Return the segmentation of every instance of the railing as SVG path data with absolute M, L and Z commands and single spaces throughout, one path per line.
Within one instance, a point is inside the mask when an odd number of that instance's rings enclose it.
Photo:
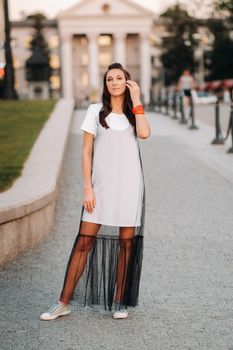
M 191 130 L 199 130 L 195 122 L 195 102 L 192 94 L 189 100 L 189 105 L 190 111 L 188 120 L 186 117 L 184 109 L 184 97 L 183 93 L 175 91 L 169 91 L 169 89 L 164 89 L 162 94 L 161 92 L 154 98 L 155 104 L 154 110 L 166 116 L 170 116 L 172 119 L 176 120 L 181 124 L 188 124 L 188 128 Z M 231 147 L 227 151 L 227 153 L 233 153 L 233 100 L 231 104 L 229 119 L 227 131 L 225 137 L 223 137 L 221 129 L 220 120 L 220 115 L 219 100 L 217 99 L 215 103 L 215 137 L 210 144 L 215 145 L 223 145 L 229 136 L 231 134 Z

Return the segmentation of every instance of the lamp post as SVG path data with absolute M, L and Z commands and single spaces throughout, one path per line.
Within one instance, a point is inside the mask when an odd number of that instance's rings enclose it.
M 5 63 L 6 61 L 5 68 L 4 80 L 3 93 L 3 98 L 6 99 L 16 99 L 17 95 L 14 86 L 15 81 L 14 76 L 14 72 L 12 54 L 10 42 L 10 25 L 8 7 L 8 0 L 3 0 L 4 15 L 5 31 Z
M 201 86 L 204 86 L 205 80 L 205 65 L 204 61 L 205 49 L 202 41 L 200 42 L 200 46 L 199 48 L 200 52 L 199 69 L 199 82 Z

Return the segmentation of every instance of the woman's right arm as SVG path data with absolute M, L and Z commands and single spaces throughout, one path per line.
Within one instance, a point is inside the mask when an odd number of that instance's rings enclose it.
M 91 175 L 92 169 L 92 157 L 93 149 L 94 135 L 91 134 L 87 132 L 84 132 L 83 135 L 82 156 L 82 163 L 83 183 L 84 187 L 83 189 L 84 193 L 83 198 L 83 203 L 84 207 L 87 211 L 91 213 L 93 210 L 96 204 L 96 200 L 94 191 L 92 187 L 92 179 Z

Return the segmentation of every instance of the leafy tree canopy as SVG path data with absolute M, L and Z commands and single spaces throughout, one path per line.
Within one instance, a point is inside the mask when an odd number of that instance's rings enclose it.
M 186 10 L 179 4 L 170 7 L 160 16 L 168 20 L 166 25 L 168 33 L 163 39 L 163 52 L 161 56 L 161 60 L 163 64 L 164 70 L 165 81 L 165 85 L 173 84 L 177 82 L 183 70 L 187 68 L 191 71 L 194 71 L 196 64 L 194 58 L 194 51 L 196 43 L 193 35 L 196 31 L 196 22 L 195 18 L 191 17 Z
M 44 57 L 49 61 L 49 50 L 47 42 L 44 37 L 43 30 L 43 21 L 46 20 L 46 16 L 41 12 L 37 12 L 29 15 L 26 18 L 30 20 L 33 20 L 34 24 L 33 26 L 34 30 L 30 44 L 30 50 L 33 52 L 36 46 L 39 47 L 40 50 Z
M 233 0 L 217 0 L 216 3 L 216 10 L 220 11 L 222 14 L 233 18 Z
M 233 40 L 231 34 L 233 27 L 233 0 L 215 0 L 215 8 L 217 15 L 218 13 L 217 19 L 209 19 L 208 25 L 213 34 L 215 38 L 211 55 L 210 59 L 211 63 L 209 69 L 210 67 L 210 73 L 209 77 L 211 80 L 226 79 L 233 79 Z

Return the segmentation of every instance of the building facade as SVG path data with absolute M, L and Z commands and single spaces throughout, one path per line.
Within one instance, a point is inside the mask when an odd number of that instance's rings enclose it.
M 158 74 L 159 64 L 159 53 L 154 42 L 159 40 L 160 33 L 156 33 L 156 21 L 155 14 L 130 0 L 81 0 L 78 4 L 58 14 L 56 20 L 47 20 L 44 24 L 44 34 L 50 49 L 50 64 L 52 68 L 52 73 L 50 83 L 52 96 L 56 97 L 63 96 L 67 98 L 75 98 L 76 106 L 81 106 L 90 101 L 99 101 L 102 88 L 102 79 L 108 65 L 114 62 L 119 62 L 129 70 L 133 79 L 139 83 L 145 105 L 150 103 L 153 84 Z M 26 98 L 28 94 L 28 85 L 25 79 L 25 62 L 31 54 L 29 44 L 33 32 L 32 23 L 26 21 L 12 21 L 12 45 L 16 78 L 16 88 L 21 98 Z

